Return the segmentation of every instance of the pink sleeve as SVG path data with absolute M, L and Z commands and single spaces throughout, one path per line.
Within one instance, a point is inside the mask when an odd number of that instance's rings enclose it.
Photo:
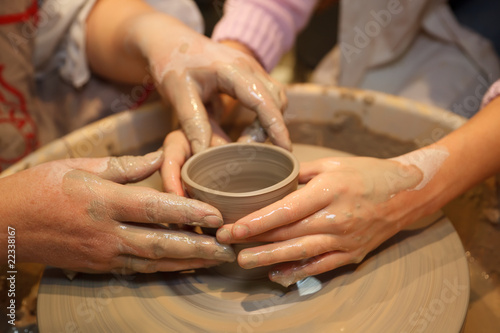
M 482 102 L 481 108 L 486 106 L 488 104 L 494 99 L 499 96 L 500 96 L 500 80 L 498 80 L 490 87 L 484 96 Z
M 276 65 L 282 56 L 286 52 L 293 46 L 297 32 L 305 26 L 316 4 L 317 0 L 227 0 L 224 8 L 225 14 L 214 30 L 212 37 L 215 41 L 226 40 L 232 40 L 240 42 L 252 50 L 264 67 L 269 71 Z

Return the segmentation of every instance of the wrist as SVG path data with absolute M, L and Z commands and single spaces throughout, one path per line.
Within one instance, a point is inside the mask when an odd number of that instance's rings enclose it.
M 138 54 L 151 64 L 159 55 L 166 56 L 181 45 L 183 39 L 188 39 L 194 32 L 180 21 L 173 17 L 152 10 L 136 16 L 131 21 L 127 22 L 127 33 L 124 42 L 124 47 L 127 51 Z
M 393 218 L 398 224 L 400 230 L 405 228 L 412 224 L 421 218 L 427 216 L 436 212 L 440 209 L 454 197 L 459 194 L 460 188 L 456 186 L 456 181 L 455 168 L 450 168 L 453 164 L 451 155 L 447 147 L 442 145 L 433 144 L 433 145 L 419 149 L 398 157 L 391 159 L 398 162 L 402 165 L 418 171 L 420 179 L 416 183 L 395 195 L 388 203 L 389 214 L 394 214 Z M 408 173 L 398 175 L 403 178 L 408 177 Z
M 237 50 L 246 54 L 254 58 L 256 58 L 256 56 L 255 54 L 250 48 L 243 44 L 237 41 L 233 40 L 220 40 L 219 43 L 227 46 Z

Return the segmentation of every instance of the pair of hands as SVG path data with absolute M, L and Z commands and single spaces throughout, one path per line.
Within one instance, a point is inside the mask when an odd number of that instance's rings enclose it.
M 264 141 L 267 135 L 273 143 L 289 150 L 291 149 L 291 141 L 282 115 L 287 103 L 284 87 L 271 77 L 244 46 L 235 42 L 218 43 L 192 30 L 174 19 L 158 13 L 151 13 L 132 22 L 137 31 L 130 34 L 130 43 L 146 60 L 157 90 L 175 112 L 190 144 L 193 153 L 199 152 L 209 147 L 212 139 L 212 129 L 209 118 L 218 119 L 222 111 L 222 102 L 219 94 L 226 94 L 256 113 L 256 121 L 260 126 L 251 126 L 243 136 Z M 211 114 L 205 109 L 208 102 L 213 106 Z M 150 33 L 168 29 L 169 34 Z
M 221 214 L 214 208 L 201 202 L 143 187 L 121 185 L 144 179 L 159 169 L 163 161 L 162 151 L 139 157 L 130 157 L 62 160 L 43 164 L 1 179 L 0 188 L 5 195 L 0 204 L 5 232 L 8 226 L 16 229 L 16 260 L 41 263 L 71 270 L 86 272 L 105 272 L 114 271 L 118 273 L 173 271 L 212 266 L 228 261 L 234 261 L 235 255 L 230 246 L 218 244 L 213 237 L 198 234 L 169 226 L 175 225 L 200 226 L 214 228 L 222 226 Z M 1 237 L 7 241 L 7 234 Z
M 275 265 L 269 272 L 269 278 L 273 281 L 288 286 L 308 276 L 316 275 L 350 263 L 358 263 L 369 253 L 408 224 L 418 219 L 416 214 L 411 215 L 411 205 L 402 205 L 398 198 L 398 194 L 416 187 L 422 181 L 422 173 L 417 167 L 400 163 L 396 161 L 362 157 L 340 157 L 323 159 L 301 164 L 299 183 L 306 185 L 277 202 L 242 218 L 234 224 L 226 225 L 218 229 L 216 237 L 221 244 L 264 242 L 269 244 L 242 250 L 238 256 L 238 262 L 241 267 L 249 269 L 261 266 Z M 162 176 L 166 192 L 184 196 L 180 178 L 180 169 L 191 154 L 189 143 L 182 131 L 176 131 L 169 134 L 164 143 L 165 161 L 162 167 Z M 224 141 L 219 137 L 215 136 L 211 144 L 217 145 Z
M 209 266 L 236 259 L 231 246 L 218 244 L 214 238 L 182 230 L 165 229 L 170 224 L 189 225 L 217 228 L 223 224 L 220 214 L 216 209 L 200 202 L 146 188 L 126 187 L 122 184 L 142 179 L 160 169 L 163 158 L 151 155 L 137 158 L 80 159 L 52 162 L 31 168 L 0 180 L 1 193 L 16 193 L 0 204 L 0 210 L 6 218 L 1 223 L 16 228 L 19 261 L 34 261 L 67 269 L 88 272 L 101 272 L 113 270 L 133 272 L 174 271 Z M 213 136 L 208 115 L 204 105 L 220 93 L 226 93 L 256 112 L 258 121 L 273 142 L 289 150 L 291 145 L 282 115 L 286 102 L 283 87 L 272 79 L 252 57 L 244 53 L 216 43 L 192 30 L 176 19 L 155 11 L 142 1 L 129 1 L 125 7 L 115 1 L 99 1 L 93 8 L 87 21 L 87 54 L 93 70 L 100 75 L 130 83 L 149 82 L 148 77 L 153 79 L 157 89 L 176 111 L 194 152 L 200 151 L 208 147 Z M 245 135 L 256 136 L 251 132 Z

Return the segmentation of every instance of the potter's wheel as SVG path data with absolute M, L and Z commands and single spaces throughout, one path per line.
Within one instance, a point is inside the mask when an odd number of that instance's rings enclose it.
M 222 276 L 210 270 L 200 270 L 195 272 L 143 274 L 126 277 L 107 275 L 79 275 L 71 282 L 57 269 L 47 269 L 41 283 L 38 299 L 38 322 L 41 333 L 65 332 L 306 332 L 459 332 L 465 319 L 469 296 L 469 281 L 467 264 L 459 237 L 447 217 L 437 216 L 423 223 L 427 226 L 401 232 L 385 243 L 360 264 L 347 266 L 322 275 L 304 280 L 296 286 L 286 289 L 265 279 L 248 281 Z M 294 152 L 301 161 L 327 156 L 344 154 L 337 151 L 313 146 L 295 145 Z

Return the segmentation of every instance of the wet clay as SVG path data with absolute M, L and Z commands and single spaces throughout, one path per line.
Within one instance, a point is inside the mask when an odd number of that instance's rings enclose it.
M 351 153 L 353 155 L 383 158 L 392 158 L 409 152 L 419 148 L 415 142 L 411 140 L 405 141 L 389 136 L 390 135 L 375 132 L 367 128 L 363 123 L 360 117 L 352 113 L 353 112 L 336 112 L 336 116 L 327 122 L 323 121 L 313 122 L 295 122 L 292 120 L 288 125 L 292 142 L 307 144 L 317 145 Z

